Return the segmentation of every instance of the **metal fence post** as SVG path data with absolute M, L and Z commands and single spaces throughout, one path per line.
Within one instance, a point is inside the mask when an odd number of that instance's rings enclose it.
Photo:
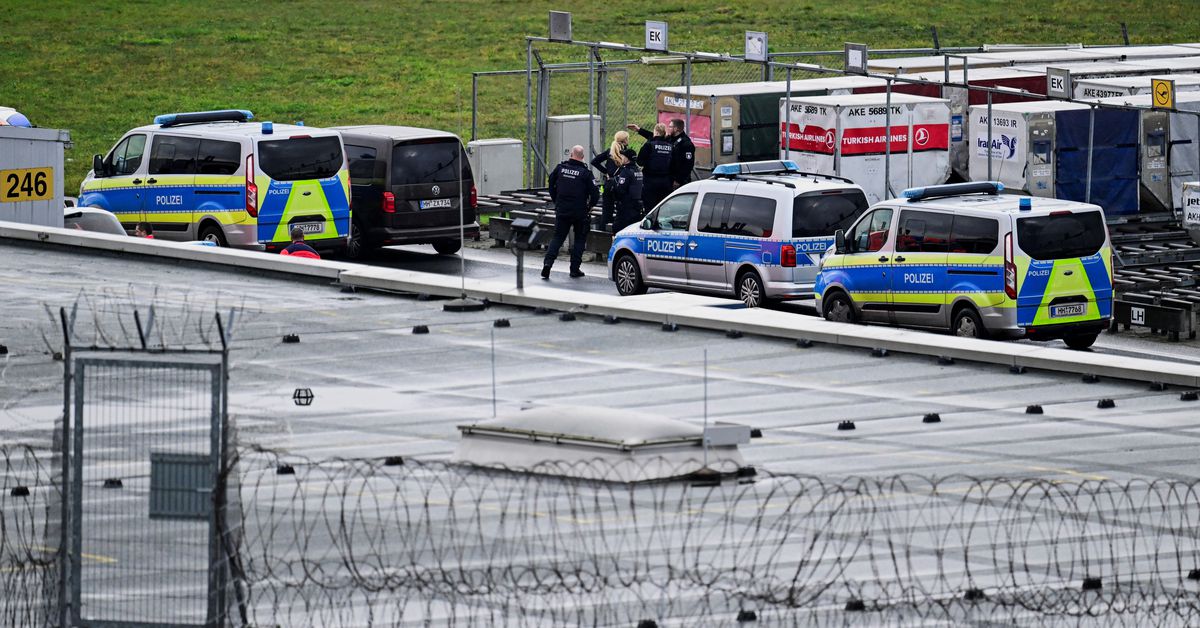
M 71 498 L 72 493 L 70 480 L 71 454 L 71 427 L 72 383 L 71 333 L 74 321 L 73 316 L 68 320 L 65 308 L 60 308 L 60 317 L 64 338 L 63 354 L 64 372 L 63 395 L 63 422 L 60 434 L 61 443 L 60 512 L 60 528 L 58 558 L 59 575 L 58 608 L 59 626 L 69 626 L 70 610 L 73 606 L 73 598 L 69 598 L 71 566 L 71 539 L 69 533 L 71 526 Z
M 885 108 L 885 166 L 884 170 L 885 188 L 885 195 L 893 196 L 893 192 L 890 179 L 891 136 L 891 107 L 892 89 L 893 83 L 892 79 L 888 79 L 886 83 Z
M 534 187 L 533 178 L 534 159 L 533 152 L 533 145 L 534 141 L 533 132 L 532 73 L 532 41 L 527 39 L 526 46 L 526 144 L 527 157 L 525 177 L 525 187 Z
M 470 141 L 475 141 L 477 138 L 477 117 L 478 95 L 478 74 L 473 72 L 472 75 L 472 95 L 471 118 L 471 128 Z
M 786 73 L 785 113 L 785 122 L 783 138 L 785 159 L 790 159 L 790 146 L 791 118 L 790 114 L 791 110 L 791 95 L 792 73 L 792 68 L 788 67 Z
M 1085 179 L 1085 193 L 1084 202 L 1090 204 L 1093 161 L 1094 145 L 1094 133 L 1096 105 L 1092 105 L 1089 109 L 1089 123 L 1088 146 L 1087 171 Z
M 595 132 L 596 86 L 595 59 L 597 52 L 596 47 L 589 47 L 588 60 L 589 107 L 588 127 L 589 131 L 588 144 L 588 150 L 586 161 L 590 162 L 591 158 L 595 155 L 595 144 L 594 140 Z
M 993 181 L 993 174 L 992 162 L 993 120 L 992 115 L 993 95 L 990 89 L 987 92 L 987 145 L 985 150 L 987 158 L 987 181 Z
M 692 58 L 689 54 L 686 58 L 685 70 L 686 78 L 685 115 L 685 132 L 690 134 L 691 130 L 690 126 L 691 110 L 692 65 Z

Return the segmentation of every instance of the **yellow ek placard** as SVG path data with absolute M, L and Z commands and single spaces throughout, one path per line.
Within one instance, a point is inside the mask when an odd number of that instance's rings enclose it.
M 18 202 L 36 200 L 47 200 L 53 198 L 54 192 L 53 169 L 47 167 L 24 169 L 0 170 L 0 202 Z
M 1154 108 L 1161 108 L 1174 109 L 1175 103 L 1175 86 L 1173 80 L 1156 79 L 1152 79 L 1152 100 Z

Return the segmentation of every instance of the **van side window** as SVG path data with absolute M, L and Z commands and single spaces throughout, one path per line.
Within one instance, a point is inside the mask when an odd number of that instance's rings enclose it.
M 153 138 L 152 145 L 149 173 L 166 175 L 173 174 L 196 174 L 196 156 L 199 148 L 200 140 L 196 138 L 190 138 L 165 135 L 157 135 Z
M 110 160 L 113 167 L 113 175 L 130 175 L 137 171 L 142 161 L 146 142 L 146 136 L 142 134 L 135 134 L 126 138 L 113 149 Z
M 825 237 L 840 229 L 846 230 L 868 207 L 868 203 L 863 193 L 857 190 L 834 190 L 797 196 L 793 203 L 792 238 L 815 237 Z
M 943 253 L 949 250 L 949 242 L 952 221 L 954 217 L 950 214 L 922 211 L 902 210 L 900 224 L 896 242 L 896 252 L 924 252 Z
M 657 209 L 654 220 L 657 230 L 671 231 L 688 230 L 691 211 L 696 199 L 697 194 L 680 194 L 666 200 Z
M 346 155 L 348 160 L 349 175 L 353 184 L 368 184 L 375 178 L 377 151 L 374 147 L 345 144 Z
M 999 240 L 998 235 L 999 223 L 996 219 L 957 215 L 953 219 L 950 238 L 949 253 L 991 254 L 997 247 Z
M 850 238 L 854 245 L 853 252 L 873 252 L 882 249 L 888 239 L 893 212 L 892 208 L 880 208 L 866 215 L 856 226 Z
M 732 205 L 727 233 L 733 235 L 769 238 L 773 233 L 776 201 L 773 199 L 735 194 Z
M 241 163 L 241 145 L 237 142 L 223 141 L 219 140 L 201 139 L 197 161 L 197 174 L 224 175 L 232 175 L 236 173 Z
M 710 193 L 705 195 L 701 206 L 697 224 L 699 232 L 721 234 L 726 233 L 729 225 L 733 195 L 727 194 Z

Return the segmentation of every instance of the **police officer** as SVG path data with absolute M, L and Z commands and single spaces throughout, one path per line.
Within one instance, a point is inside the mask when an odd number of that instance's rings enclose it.
M 636 164 L 635 155 L 631 150 L 627 150 L 618 156 L 619 167 L 614 178 L 614 190 L 616 209 L 616 219 L 613 227 L 614 233 L 641 220 L 643 213 L 643 205 L 642 201 L 644 182 L 644 176 Z
M 542 279 L 549 279 L 551 268 L 569 231 L 573 231 L 574 237 L 570 253 L 570 276 L 576 278 L 585 276 L 580 268 L 587 237 L 590 228 L 589 211 L 599 198 L 599 192 L 589 168 L 583 161 L 585 153 L 583 146 L 577 145 L 571 148 L 570 159 L 559 164 L 549 176 L 549 193 L 556 206 L 555 230 L 546 255 L 541 275 Z
M 676 118 L 670 121 L 672 149 L 671 174 L 673 188 L 677 188 L 691 181 L 694 168 L 695 156 L 695 147 L 692 141 L 685 131 L 684 120 Z
M 672 146 L 666 135 L 666 125 L 659 123 L 654 126 L 654 134 L 642 147 L 638 154 L 637 163 L 642 169 L 644 177 L 642 201 L 647 210 L 654 208 L 672 191 L 671 166 Z M 648 136 L 646 132 L 635 125 L 628 125 L 641 135 Z
M 624 131 L 619 131 L 614 134 L 613 142 L 609 150 L 597 154 L 590 163 L 603 175 L 602 204 L 602 209 L 600 229 L 605 229 L 608 224 L 613 221 L 615 204 L 613 193 L 614 182 L 612 180 L 619 167 L 615 160 L 615 156 L 619 156 L 624 150 L 628 150 L 629 134 Z
M 671 190 L 674 190 L 692 180 L 695 157 L 695 145 L 685 131 L 685 125 L 683 119 L 675 118 L 670 121 L 669 134 L 667 138 L 672 147 L 670 168 Z M 626 126 L 648 140 L 652 138 L 652 134 L 634 123 Z M 653 207 L 647 203 L 646 208 Z M 650 173 L 646 173 L 648 180 Z

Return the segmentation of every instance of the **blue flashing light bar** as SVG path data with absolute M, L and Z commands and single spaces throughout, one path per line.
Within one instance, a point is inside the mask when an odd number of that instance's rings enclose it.
M 906 189 L 900 195 L 910 201 L 934 198 L 954 196 L 969 194 L 998 194 L 1004 190 L 1004 185 L 997 181 L 982 181 L 929 186 L 923 187 Z
M 264 135 L 268 135 L 273 134 L 273 121 L 265 121 L 261 123 L 261 130 Z
M 214 122 L 245 122 L 254 119 L 253 113 L 248 110 L 213 110 L 215 111 L 189 112 L 163 114 L 155 117 L 153 123 L 165 128 L 182 124 Z
M 712 176 L 732 176 L 742 174 L 763 174 L 789 172 L 800 172 L 800 168 L 796 162 L 789 160 L 770 160 L 766 161 L 745 162 L 716 165 L 712 172 Z

